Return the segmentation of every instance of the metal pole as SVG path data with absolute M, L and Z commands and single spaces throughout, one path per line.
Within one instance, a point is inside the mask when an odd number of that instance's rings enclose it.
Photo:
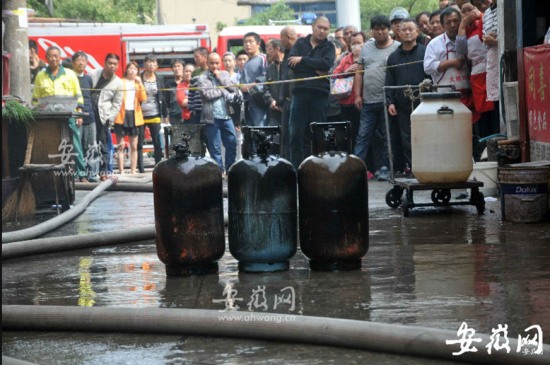
M 419 88 L 419 86 L 405 85 L 398 86 L 383 86 L 384 100 L 384 111 L 386 130 L 386 135 L 388 146 L 388 155 L 390 167 L 390 181 L 392 184 L 395 180 L 394 178 L 393 155 L 393 151 L 391 145 L 391 141 L 389 121 L 387 100 L 386 90 L 391 89 Z
M 384 112 L 386 128 L 386 135 L 388 146 L 388 155 L 390 167 L 390 182 L 393 183 L 394 181 L 393 155 L 391 144 L 390 128 L 389 123 L 389 119 L 387 107 L 388 107 L 387 103 L 387 99 L 386 90 L 393 89 L 391 90 L 402 89 L 406 89 L 410 88 L 413 89 L 417 89 L 421 86 L 415 85 L 401 85 L 397 86 L 383 86 L 384 102 Z M 454 89 L 454 85 L 432 85 L 436 88 L 446 88 L 446 87 Z
M 385 118 L 386 136 L 387 141 L 388 145 L 388 155 L 390 167 L 390 182 L 393 183 L 394 181 L 394 176 L 393 157 L 393 153 L 391 145 L 391 141 L 389 121 L 387 106 L 387 103 L 386 88 L 392 88 L 390 87 L 383 86 L 384 102 L 384 114 Z
M 361 30 L 360 8 L 360 4 L 359 0 L 336 0 L 337 20 L 337 26 L 340 27 L 351 25 L 356 26 L 358 30 Z
M 165 21 L 164 16 L 162 12 L 162 1 L 164 0 L 156 0 L 156 6 L 157 20 L 157 24 L 161 25 L 165 24 Z

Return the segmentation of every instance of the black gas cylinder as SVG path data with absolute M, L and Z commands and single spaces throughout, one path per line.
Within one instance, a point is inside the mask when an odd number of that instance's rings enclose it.
M 313 135 L 313 154 L 302 162 L 298 170 L 299 210 L 300 249 L 310 261 L 310 269 L 315 270 L 349 270 L 361 268 L 361 259 L 366 253 L 368 249 L 368 191 L 366 166 L 359 158 L 351 154 L 350 122 L 335 122 L 333 123 L 311 123 Z
M 279 134 L 279 127 L 243 127 L 244 142 L 243 147 L 243 159 L 232 165 L 228 173 L 229 246 L 231 254 L 239 261 L 239 269 L 248 272 L 263 272 L 285 270 L 289 269 L 289 260 L 297 251 L 297 198 L 296 171 L 290 162 L 272 153 L 272 149 L 278 147 L 274 141 Z
M 153 172 L 154 203 L 157 255 L 166 266 L 166 275 L 177 276 L 217 272 L 218 268 L 217 260 L 223 256 L 225 249 L 223 210 L 222 178 L 217 164 L 213 159 L 201 156 L 199 152 L 190 153 L 190 133 L 183 131 L 182 142 L 171 145 L 177 155 L 156 165 Z M 199 129 L 199 125 L 189 127 L 192 134 L 201 135 L 193 129 Z

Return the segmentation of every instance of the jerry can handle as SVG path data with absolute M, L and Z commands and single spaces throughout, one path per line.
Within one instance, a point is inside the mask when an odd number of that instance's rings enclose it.
M 441 115 L 444 114 L 454 114 L 454 110 L 445 105 L 442 106 L 442 107 L 438 109 L 437 113 Z

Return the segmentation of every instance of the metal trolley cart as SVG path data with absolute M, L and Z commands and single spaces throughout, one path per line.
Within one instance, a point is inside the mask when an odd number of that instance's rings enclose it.
M 402 205 L 403 213 L 405 217 L 409 216 L 410 209 L 417 207 L 434 206 L 469 205 L 473 205 L 476 207 L 478 214 L 483 214 L 485 207 L 485 202 L 483 194 L 478 189 L 483 186 L 483 182 L 469 180 L 465 182 L 457 183 L 440 183 L 434 184 L 424 183 L 420 183 L 415 179 L 398 178 L 393 181 L 394 187 L 388 191 L 385 199 L 387 204 L 392 208 L 396 208 Z M 413 199 L 413 192 L 420 190 L 432 190 L 431 195 L 432 203 L 415 203 Z M 451 201 L 451 189 L 471 189 L 469 201 Z M 403 196 L 403 191 L 406 194 Z
M 407 85 L 405 86 L 384 86 L 384 102 L 385 122 L 389 161 L 390 167 L 390 183 L 394 186 L 386 193 L 385 200 L 388 206 L 395 209 L 402 205 L 403 216 L 408 217 L 411 209 L 418 207 L 424 207 L 429 206 L 440 207 L 456 205 L 472 205 L 476 207 L 478 214 L 483 214 L 485 207 L 484 195 L 478 189 L 483 186 L 483 182 L 470 180 L 458 183 L 421 183 L 414 178 L 395 178 L 394 174 L 393 159 L 389 121 L 387 106 L 387 97 L 386 92 L 390 89 L 402 89 L 411 99 L 415 98 L 413 89 L 417 91 L 425 87 L 431 87 L 431 84 L 427 85 L 424 83 L 418 86 Z M 422 190 L 432 190 L 431 195 L 431 203 L 414 203 L 414 191 L 420 191 Z M 469 200 L 451 201 L 451 189 L 470 189 Z M 450 87 L 450 85 L 441 85 L 438 87 Z

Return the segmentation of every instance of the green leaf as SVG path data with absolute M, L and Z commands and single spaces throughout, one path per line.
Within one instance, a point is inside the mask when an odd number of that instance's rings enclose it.
M 20 123 L 28 127 L 35 119 L 34 112 L 28 107 L 20 102 L 16 100 L 8 100 L 2 108 L 2 118 L 8 120 L 9 122 Z

